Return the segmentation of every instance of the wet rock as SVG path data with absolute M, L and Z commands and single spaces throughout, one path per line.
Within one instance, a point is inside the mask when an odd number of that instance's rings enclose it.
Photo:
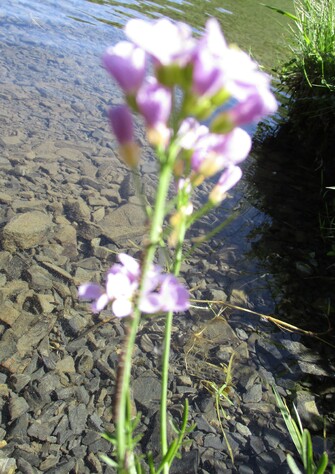
M 52 226 L 51 218 L 46 214 L 36 211 L 35 211 L 25 213 L 13 218 L 3 229 L 2 240 L 3 247 L 5 250 L 13 252 L 17 247 L 21 249 L 29 249 L 41 244 L 49 233 Z
M 83 199 L 80 198 L 76 199 L 70 198 L 66 200 L 64 207 L 67 216 L 70 222 L 74 221 L 78 223 L 83 221 L 90 220 L 90 209 Z
M 99 223 L 102 230 L 102 235 L 115 242 L 118 242 L 123 240 L 141 236 L 145 233 L 146 229 L 145 224 L 145 215 L 141 207 L 133 204 L 124 204 L 124 205 L 115 210 L 107 211 L 104 219 Z
M 56 230 L 54 236 L 55 240 L 61 244 L 63 248 L 62 249 L 63 255 L 73 258 L 78 255 L 77 246 L 77 231 L 75 227 L 69 223 L 67 224 L 59 225 Z

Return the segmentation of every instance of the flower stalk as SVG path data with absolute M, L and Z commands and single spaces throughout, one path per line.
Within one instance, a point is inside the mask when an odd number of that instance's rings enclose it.
M 176 438 L 169 444 L 167 436 L 167 398 L 172 325 L 174 313 L 186 311 L 189 306 L 189 293 L 177 279 L 181 268 L 185 235 L 190 226 L 221 203 L 229 189 L 238 182 L 242 174 L 239 164 L 248 156 L 251 146 L 251 138 L 240 126 L 273 112 L 277 106 L 269 87 L 269 79 L 246 54 L 239 50 L 228 46 L 215 19 L 208 20 L 203 36 L 198 40 L 193 37 L 191 28 L 183 23 L 173 23 L 165 18 L 154 22 L 130 20 L 124 30 L 130 41 L 123 41 L 108 49 L 103 58 L 104 66 L 124 92 L 125 104 L 109 111 L 110 125 L 119 144 L 121 158 L 136 175 L 140 155 L 134 132 L 132 113 L 140 114 L 145 122 L 148 140 L 157 153 L 158 182 L 154 206 L 148 214 L 149 234 L 142 253 L 141 263 L 126 254 L 118 255 L 119 263 L 115 263 L 107 273 L 105 289 L 95 283 L 85 283 L 79 287 L 79 297 L 93 300 L 92 311 L 99 312 L 109 304 L 115 317 L 128 317 L 126 335 L 120 360 L 116 385 L 115 416 L 116 432 L 113 442 L 116 446 L 116 461 L 103 457 L 106 462 L 117 468 L 118 474 L 139 474 L 143 472 L 140 460 L 135 453 L 137 438 L 133 436 L 136 422 L 131 418 L 130 395 L 132 356 L 142 314 L 165 314 L 165 327 L 163 344 L 160 416 L 160 463 L 156 468 L 149 452 L 148 459 L 151 474 L 168 474 L 170 467 L 182 444 L 187 432 L 188 404 L 186 399 L 183 418 Z M 220 178 L 209 194 L 207 202 L 198 210 L 193 209 L 192 194 L 207 179 L 221 173 Z M 173 248 L 172 274 L 165 274 L 161 268 L 154 264 L 157 250 L 161 245 Z M 168 201 L 169 186 L 174 178 L 177 198 Z M 214 119 L 216 108 L 225 106 L 225 112 Z M 152 62 L 153 75 L 146 75 L 146 64 Z M 176 100 L 176 88 L 183 94 L 181 100 Z M 231 98 L 235 99 L 234 106 L 229 109 L 227 102 Z M 197 122 L 206 118 L 210 126 Z M 170 226 L 163 227 L 168 214 Z

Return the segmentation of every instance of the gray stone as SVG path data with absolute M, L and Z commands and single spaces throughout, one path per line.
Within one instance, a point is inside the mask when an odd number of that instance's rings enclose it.
M 76 406 L 70 406 L 68 412 L 70 427 L 72 431 L 76 434 L 82 434 L 85 428 L 88 415 L 87 409 L 86 408 L 84 404 L 80 404 Z
M 42 243 L 47 235 L 49 236 L 52 225 L 51 219 L 48 215 L 38 211 L 31 211 L 33 212 L 28 212 L 15 217 L 4 227 L 2 237 L 2 243 L 5 250 L 13 252 L 16 248 L 25 249 L 33 248 Z
M 79 198 L 75 199 L 71 198 L 67 199 L 64 206 L 67 217 L 72 221 L 78 222 L 78 223 L 83 221 L 90 220 L 90 209 L 87 205 L 83 199 Z
M 145 223 L 146 219 L 143 209 L 138 205 L 127 203 L 115 210 L 107 211 L 104 219 L 99 223 L 102 230 L 102 234 L 112 241 L 117 242 L 127 239 L 142 236 L 146 231 Z
M 250 387 L 247 391 L 247 392 L 243 394 L 243 402 L 246 403 L 256 403 L 261 401 L 262 397 L 262 385 L 260 384 L 255 384 Z
M 141 376 L 134 380 L 133 387 L 133 392 L 135 401 L 147 408 L 158 402 L 160 398 L 161 388 L 161 384 L 158 378 L 150 376 Z
M 0 458 L 0 474 L 15 474 L 17 466 L 16 464 L 16 460 L 13 458 Z
M 313 431 L 317 431 L 322 429 L 324 425 L 323 417 L 320 414 L 316 404 L 314 395 L 306 391 L 297 391 L 295 399 L 295 404 L 303 425 L 304 427 Z
M 65 357 L 57 362 L 55 368 L 57 372 L 62 373 L 75 373 L 75 368 L 74 359 L 70 356 L 65 356 Z
M 12 421 L 18 418 L 29 410 L 29 406 L 25 399 L 22 397 L 17 397 L 15 398 L 11 397 L 9 401 L 9 410 L 10 416 Z

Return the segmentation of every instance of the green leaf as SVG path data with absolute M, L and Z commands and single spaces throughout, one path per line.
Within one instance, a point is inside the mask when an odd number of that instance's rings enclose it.
M 302 444 L 303 454 L 302 458 L 306 474 L 313 474 L 314 468 L 313 453 L 313 449 L 312 445 L 311 436 L 308 430 L 304 429 L 302 437 Z
M 295 474 L 303 474 L 299 468 L 298 467 L 292 456 L 289 453 L 287 456 L 287 462 L 292 473 Z
M 298 23 L 300 21 L 298 17 L 292 14 L 291 13 L 281 9 L 265 4 L 260 4 L 263 6 L 272 10 L 289 18 L 293 20 Z
M 321 456 L 321 457 L 317 466 L 315 470 L 315 474 L 323 474 L 325 471 L 328 465 L 328 455 L 325 451 Z
M 117 468 L 118 468 L 118 464 L 106 455 L 102 454 L 101 453 L 100 457 L 106 464 L 112 467 Z

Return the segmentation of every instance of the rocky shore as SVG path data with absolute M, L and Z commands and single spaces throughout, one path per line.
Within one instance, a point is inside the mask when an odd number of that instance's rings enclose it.
M 124 336 L 126 322 L 111 318 L 107 310 L 93 317 L 88 305 L 77 301 L 77 285 L 86 281 L 101 281 L 105 272 L 122 250 L 138 257 L 147 227 L 134 181 L 120 160 L 102 108 L 119 100 L 101 70 L 97 72 L 94 80 L 86 80 L 87 68 L 98 58 L 90 56 L 86 59 L 56 54 L 53 47 L 35 39 L 29 44 L 28 35 L 14 22 L 5 17 L 7 27 L 0 64 L 1 75 L 0 194 L 0 474 L 63 474 L 114 473 L 100 459 L 100 453 L 112 454 L 112 446 L 100 436 L 103 431 L 113 431 L 113 403 L 118 356 Z M 309 390 L 311 381 L 332 381 L 334 367 L 302 343 L 297 335 L 280 331 L 265 321 L 224 305 L 194 304 L 190 311 L 174 319 L 169 390 L 169 416 L 179 424 L 185 398 L 190 402 L 190 424 L 195 424 L 180 460 L 176 461 L 171 472 L 187 474 L 288 472 L 285 453 L 295 451 L 272 395 L 271 384 L 275 384 L 281 394 L 294 399 L 305 425 L 315 433 L 316 450 L 323 450 L 321 435 L 323 424 L 319 403 L 332 407 L 335 392 L 329 389 L 317 398 Z M 250 309 L 254 307 L 240 283 L 243 274 L 236 249 L 231 247 L 217 251 L 221 243 L 214 240 L 200 247 L 183 263 L 182 276 L 195 299 L 220 301 Z M 142 413 L 142 450 L 155 452 L 159 435 L 158 417 L 160 385 L 160 359 L 163 319 L 144 320 L 138 337 L 133 366 L 133 410 Z M 137 124 L 137 137 L 143 148 L 140 182 L 145 198 L 151 203 L 154 194 L 155 166 L 151 152 L 144 139 L 142 127 Z M 227 365 L 233 356 L 232 381 L 227 384 L 220 420 L 215 405 L 215 389 L 227 382 Z M 211 227 L 211 218 L 203 222 L 205 230 Z M 22 48 L 12 47 L 19 40 Z

